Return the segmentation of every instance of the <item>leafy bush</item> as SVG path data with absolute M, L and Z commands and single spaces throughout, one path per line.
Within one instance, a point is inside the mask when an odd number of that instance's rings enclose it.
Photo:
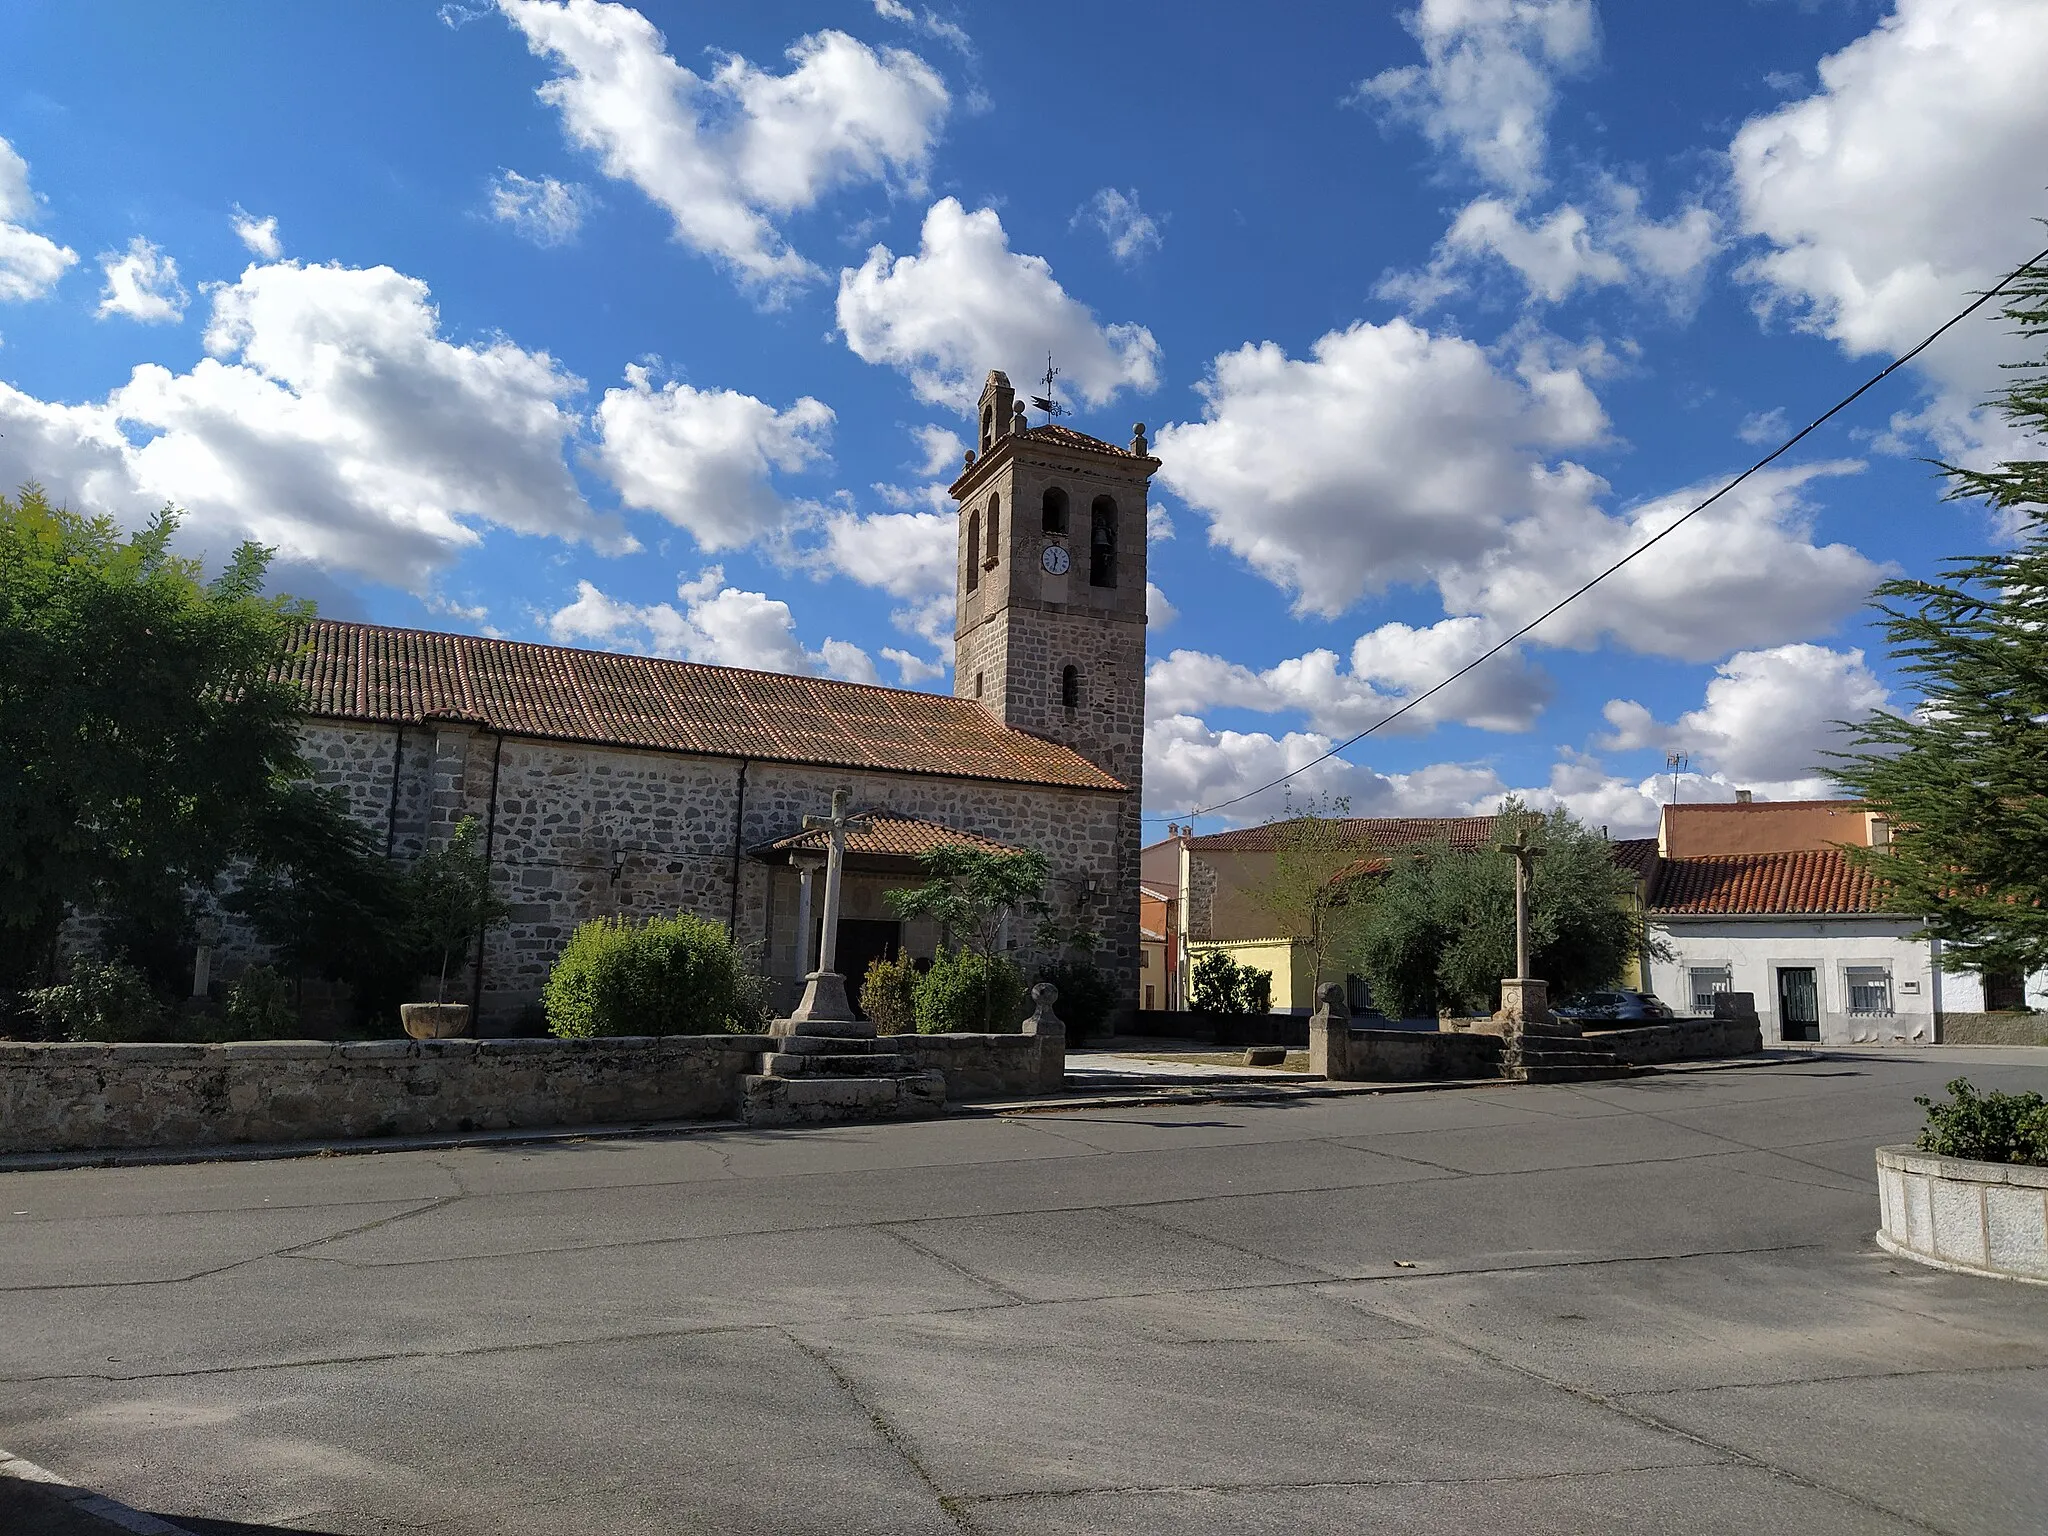
M 1223 950 L 1211 950 L 1198 957 L 1193 966 L 1193 1012 L 1234 1016 L 1264 1014 L 1271 1010 L 1271 974 L 1257 967 L 1241 965 Z
M 721 926 L 688 914 L 634 922 L 621 918 L 595 920 L 579 925 L 550 974 L 542 996 L 550 1032 L 561 1039 L 606 1036 L 755 1032 L 766 1020 L 763 985 Z
M 2036 1092 L 2011 1094 L 1995 1091 L 1980 1097 L 1967 1079 L 1958 1078 L 1947 1085 L 1950 1101 L 1937 1103 L 1922 1095 L 1913 1101 L 1926 1110 L 1928 1123 L 1918 1138 L 1918 1149 L 1936 1155 L 1976 1161 L 2048 1166 L 2048 1100 Z
M 914 1031 L 916 987 L 919 977 L 912 960 L 907 956 L 874 960 L 869 964 L 862 981 L 859 997 L 860 1011 L 875 1024 L 878 1035 L 896 1035 Z
M 1089 959 L 1065 960 L 1041 969 L 1040 979 L 1052 983 L 1059 990 L 1053 1011 L 1066 1025 L 1070 1042 L 1077 1042 L 1099 1033 L 1119 1001 L 1118 994 L 1110 979 Z
M 1023 978 L 1016 965 L 1005 955 L 989 956 L 973 949 L 941 950 L 917 984 L 914 1009 L 917 1032 L 928 1034 L 963 1032 L 1019 1033 L 1025 1013 Z
M 68 982 L 29 993 L 29 1002 L 48 1038 L 115 1043 L 166 1038 L 170 1015 L 139 970 L 124 960 L 101 960 L 81 957 L 73 962 Z
M 298 1034 L 300 1027 L 291 984 L 269 966 L 254 966 L 245 971 L 228 990 L 224 1014 L 226 1038 L 250 1040 L 292 1038 Z

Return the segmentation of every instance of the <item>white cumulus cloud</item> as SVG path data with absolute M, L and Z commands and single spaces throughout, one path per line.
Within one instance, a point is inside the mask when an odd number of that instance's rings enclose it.
M 39 204 L 30 187 L 27 163 L 6 139 L 0 137 L 0 301 L 27 301 L 45 296 L 77 259 L 76 252 L 28 229 L 39 212 Z
M 101 402 L 60 406 L 0 384 L 0 484 L 39 479 L 76 509 L 133 522 L 168 500 L 186 509 L 188 531 L 213 547 L 247 536 L 276 547 L 284 558 L 348 570 L 416 588 L 478 539 L 475 523 L 630 549 L 618 526 L 586 505 L 563 458 L 580 425 L 570 402 L 584 387 L 545 353 L 528 351 L 503 338 L 466 344 L 444 337 L 426 284 L 387 267 L 359 269 L 286 263 L 248 268 L 236 282 L 215 288 L 203 359 L 185 373 L 146 363 Z
M 182 320 L 191 296 L 179 281 L 177 262 L 148 239 L 136 235 L 123 251 L 101 253 L 100 262 L 105 283 L 96 313 L 102 319 L 117 315 L 144 323 L 164 323 Z
M 492 217 L 507 225 L 524 238 L 541 247 L 559 246 L 573 239 L 580 229 L 590 201 L 586 189 L 548 175 L 533 179 L 506 168 L 491 183 L 489 200 Z
M 1103 234 L 1112 258 L 1123 265 L 1133 265 L 1163 246 L 1163 236 L 1157 221 L 1143 211 L 1136 188 L 1126 192 L 1113 187 L 1103 187 L 1074 216 L 1073 224 L 1089 223 Z
M 1597 18 L 1591 0 L 1424 0 L 1403 20 L 1422 48 L 1426 63 L 1387 70 L 1359 84 L 1357 100 L 1382 103 L 1394 116 L 1415 123 L 1437 148 L 1458 153 L 1486 180 L 1520 196 L 1540 187 L 1557 74 L 1590 64 L 1598 52 Z
M 811 206 L 839 186 L 880 181 L 918 190 L 948 110 L 949 96 L 941 76 L 916 54 L 900 49 L 875 50 L 837 30 L 803 36 L 788 51 L 791 70 L 779 75 L 729 54 L 707 78 L 675 62 L 655 26 L 631 7 L 592 0 L 499 0 L 535 54 L 551 59 L 560 72 L 540 89 L 540 97 L 558 110 L 568 139 L 595 154 L 606 175 L 633 185 L 670 215 L 678 240 L 717 259 L 769 294 L 822 275 L 783 238 L 776 217 Z
M 1015 380 L 1032 378 L 1049 349 L 1058 361 L 1064 384 L 1090 406 L 1101 406 L 1126 389 L 1144 394 L 1158 386 L 1160 350 L 1150 331 L 1134 323 L 1099 325 L 1090 311 L 1061 287 L 1044 258 L 1012 252 L 999 217 L 992 208 L 969 213 L 951 196 L 931 205 L 923 222 L 919 252 L 896 257 L 883 245 L 873 247 L 862 267 L 841 271 L 837 320 L 851 350 L 865 361 L 905 371 L 920 399 L 970 411 L 987 369 L 1002 368 Z
M 548 617 L 550 635 L 563 643 L 586 641 L 703 663 L 793 674 L 821 674 L 869 684 L 878 680 L 872 659 L 858 645 L 828 638 L 817 651 L 808 651 L 796 636 L 794 616 L 786 602 L 726 585 L 722 568 L 714 565 L 678 587 L 677 601 L 640 605 L 609 596 L 589 580 L 578 581 L 577 598 Z
M 1210 519 L 1211 536 L 1273 582 L 1297 594 L 1299 608 L 1333 616 L 1368 591 L 1427 576 L 1436 566 L 1497 544 L 1510 520 L 1553 502 L 1582 503 L 1591 492 L 1584 470 L 1546 462 L 1550 450 L 1598 442 L 1607 422 L 1578 365 L 1528 350 L 1509 373 L 1471 342 L 1395 319 L 1384 325 L 1360 324 L 1322 336 L 1309 359 L 1292 359 L 1275 343 L 1251 344 L 1215 359 L 1201 422 L 1168 425 L 1157 436 L 1164 484 Z
M 234 233 L 248 251 L 267 261 L 278 261 L 283 255 L 283 245 L 276 215 L 257 217 L 236 204 L 231 220 Z
M 745 545 L 782 527 L 790 510 L 769 481 L 773 471 L 797 472 L 825 459 L 834 413 L 812 397 L 802 397 L 782 412 L 751 396 L 729 390 L 700 390 L 673 380 L 656 389 L 647 367 L 632 365 L 626 369 L 626 386 L 607 390 L 595 413 L 601 437 L 595 460 L 628 506 L 657 513 L 688 532 L 708 552 Z

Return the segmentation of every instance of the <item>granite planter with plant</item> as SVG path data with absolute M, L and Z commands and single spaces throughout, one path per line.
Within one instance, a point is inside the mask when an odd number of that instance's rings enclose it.
M 2038 1093 L 1978 1095 L 1967 1079 L 1949 1083 L 1949 1101 L 1915 1100 L 1928 1111 L 1928 1123 L 1916 1144 L 1877 1148 L 1882 1220 L 1876 1241 L 1887 1251 L 1928 1265 L 1988 1277 L 2048 1285 L 2048 1102 Z

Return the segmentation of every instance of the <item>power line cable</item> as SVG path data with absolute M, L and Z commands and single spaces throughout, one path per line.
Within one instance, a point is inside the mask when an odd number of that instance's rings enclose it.
M 1489 661 L 1748 480 L 1844 410 L 2004 290 L 2017 279 L 2048 259 L 2048 248 L 2011 271 L 1995 285 L 1776 448 L 1678 518 L 1470 662 L 1350 738 L 1329 748 L 1317 757 L 1256 788 L 1227 799 L 1186 812 L 1148 814 L 1143 820 L 1190 820 L 1215 813 L 1273 789 L 1349 749 Z

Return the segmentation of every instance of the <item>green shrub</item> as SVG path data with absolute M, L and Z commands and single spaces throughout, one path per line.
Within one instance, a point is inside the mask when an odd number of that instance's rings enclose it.
M 1979 1097 L 1969 1080 L 1959 1078 L 1946 1085 L 1951 1100 L 1937 1104 L 1923 1095 L 1913 1101 L 1927 1111 L 1927 1124 L 1918 1137 L 1918 1149 L 1936 1155 L 1976 1161 L 2048 1166 L 2048 1100 L 2038 1093 L 2008 1094 L 1996 1091 Z
M 1264 1014 L 1270 1011 L 1272 976 L 1258 967 L 1240 964 L 1224 951 L 1210 950 L 1196 958 L 1193 969 L 1193 1012 L 1233 1016 Z
M 81 957 L 72 963 L 68 982 L 29 993 L 29 1002 L 48 1038 L 115 1043 L 166 1039 L 170 1022 L 168 1012 L 137 968 L 123 960 L 101 960 Z
M 1007 955 L 988 956 L 970 949 L 941 950 L 915 987 L 915 1020 L 918 1033 L 1019 1033 L 1025 1014 L 1023 976 Z
M 291 984 L 269 966 L 254 966 L 246 969 L 228 990 L 224 1012 L 225 1037 L 233 1039 L 285 1039 L 297 1037 L 300 1027 Z
M 1099 1034 L 1120 999 L 1111 980 L 1089 959 L 1064 961 L 1041 970 L 1039 979 L 1052 983 L 1059 990 L 1053 1011 L 1066 1026 L 1071 1043 Z
M 907 955 L 891 959 L 878 959 L 870 963 L 862 980 L 859 997 L 860 1011 L 875 1024 L 878 1035 L 896 1035 L 914 1031 L 916 986 L 919 979 L 914 963 Z
M 558 1038 L 755 1032 L 765 1023 L 764 987 L 721 926 L 683 913 L 634 923 L 623 918 L 594 920 L 578 926 L 549 976 L 542 996 L 550 1032 Z

